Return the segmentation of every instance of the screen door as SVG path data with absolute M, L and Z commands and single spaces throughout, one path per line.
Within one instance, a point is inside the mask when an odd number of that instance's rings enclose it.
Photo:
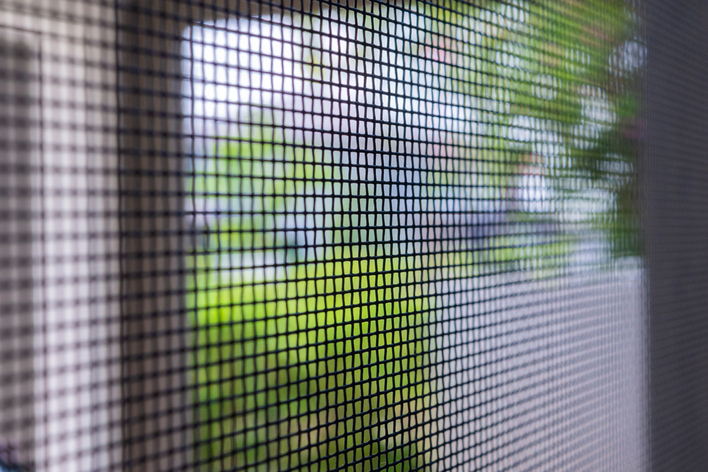
M 348 471 L 645 470 L 653 464 L 652 436 L 657 387 L 678 384 L 649 375 L 675 347 L 655 351 L 657 308 L 662 285 L 654 255 L 672 246 L 657 238 L 662 204 L 662 181 L 662 140 L 671 129 L 657 125 L 662 94 L 655 71 L 672 49 L 657 48 L 659 7 L 628 0 L 394 1 L 341 2 L 189 0 L 29 0 L 0 6 L 0 471 Z

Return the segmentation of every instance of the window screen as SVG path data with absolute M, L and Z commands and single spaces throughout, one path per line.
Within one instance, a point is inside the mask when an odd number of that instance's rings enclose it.
M 644 132 L 642 91 L 647 58 L 642 7 L 633 1 L 324 2 L 30 1 L 0 8 L 0 215 L 0 470 L 397 471 L 428 470 L 643 470 L 649 466 L 646 279 L 638 175 Z

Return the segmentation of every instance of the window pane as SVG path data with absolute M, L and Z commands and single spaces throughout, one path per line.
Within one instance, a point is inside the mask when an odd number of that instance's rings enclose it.
M 477 463 L 477 467 L 511 466 L 533 446 L 533 432 L 581 428 L 572 418 L 582 414 L 600 418 L 630 434 L 624 439 L 637 462 L 641 456 L 641 417 L 641 281 L 634 188 L 638 132 L 636 82 L 644 57 L 635 14 L 624 1 L 567 7 L 529 3 L 400 7 L 372 5 L 362 10 L 329 7 L 312 13 L 273 14 L 196 24 L 185 29 L 182 46 L 187 213 L 191 239 L 188 309 L 193 332 L 191 369 L 196 401 L 198 457 L 212 468 L 341 468 L 407 470 L 422 467 Z M 607 457 L 614 446 L 599 424 L 591 427 L 599 442 L 590 461 Z M 572 446 L 538 451 L 538 463 L 571 454 Z M 617 383 L 617 375 L 637 380 L 629 389 Z

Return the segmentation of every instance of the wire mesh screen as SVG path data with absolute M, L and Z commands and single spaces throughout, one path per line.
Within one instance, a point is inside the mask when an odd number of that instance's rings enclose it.
M 640 90 L 646 53 L 640 7 L 633 1 L 324 2 L 33 0 L 0 4 L 0 265 L 0 470 L 240 470 L 385 471 L 438 470 L 641 470 L 647 467 L 645 314 L 636 169 L 643 129 Z

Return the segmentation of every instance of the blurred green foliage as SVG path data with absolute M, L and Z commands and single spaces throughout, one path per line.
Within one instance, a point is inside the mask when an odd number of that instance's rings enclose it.
M 454 0 L 446 0 L 425 8 L 431 20 L 426 29 L 435 32 L 445 32 L 443 41 L 432 41 L 448 49 L 445 73 L 452 91 L 474 96 L 479 119 L 469 125 L 471 132 L 479 137 L 475 146 L 468 148 L 463 158 L 494 163 L 495 186 L 513 190 L 504 197 L 521 202 L 525 175 L 540 175 L 550 190 L 546 197 L 552 200 L 545 211 L 525 212 L 522 207 L 512 212 L 516 220 L 527 221 L 555 219 L 563 224 L 568 243 L 576 239 L 573 231 L 593 229 L 608 243 L 610 258 L 640 255 L 640 247 L 636 181 L 636 166 L 642 132 L 640 92 L 645 51 L 640 35 L 640 18 L 637 2 L 629 0 L 562 0 L 543 2 L 521 1 L 508 2 L 485 1 L 471 3 Z M 573 251 L 573 243 L 564 246 Z
M 379 259 L 351 262 L 327 262 L 295 265 L 271 279 L 230 280 L 227 286 L 217 274 L 203 275 L 191 305 L 196 307 L 196 378 L 201 426 L 199 436 L 205 441 L 200 453 L 219 471 L 236 465 L 289 470 L 303 464 L 318 464 L 323 471 L 360 460 L 359 470 L 369 470 L 372 453 L 377 460 L 395 444 L 400 450 L 402 422 L 412 428 L 412 416 L 421 415 L 431 404 L 432 387 L 430 383 L 432 316 L 431 298 L 413 258 Z M 415 445 L 415 431 L 408 431 L 406 445 Z M 280 456 L 286 463 L 274 465 L 265 458 Z M 420 438 L 425 427 L 420 424 Z

